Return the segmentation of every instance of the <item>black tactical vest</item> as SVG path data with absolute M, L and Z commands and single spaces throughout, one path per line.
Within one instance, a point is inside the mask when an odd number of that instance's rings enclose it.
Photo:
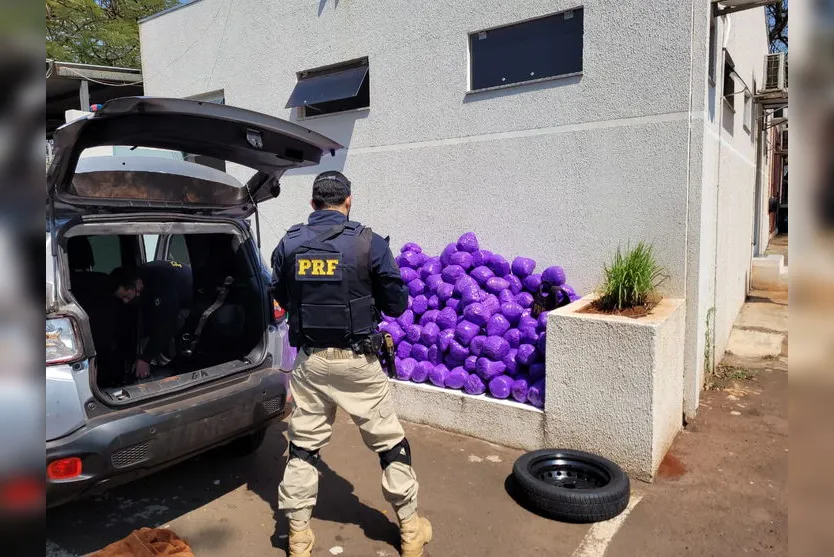
M 319 226 L 296 225 L 288 230 L 285 241 L 285 257 L 280 274 L 289 286 L 290 304 L 288 311 L 290 330 L 290 343 L 295 346 L 347 348 L 375 331 L 377 322 L 370 277 L 372 230 L 350 220 L 342 224 Z

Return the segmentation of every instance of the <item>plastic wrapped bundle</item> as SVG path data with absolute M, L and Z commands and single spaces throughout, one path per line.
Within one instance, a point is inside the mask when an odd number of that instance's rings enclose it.
M 485 289 L 491 293 L 497 294 L 506 289 L 510 289 L 510 285 L 505 279 L 498 277 L 492 277 L 486 281 Z
M 473 355 L 466 358 L 464 362 L 463 369 L 469 373 L 477 371 L 476 370 L 477 357 Z
M 420 340 L 425 346 L 429 347 L 435 344 L 437 341 L 438 336 L 440 332 L 440 328 L 437 324 L 432 322 L 429 322 L 422 328 L 421 333 Z
M 450 372 L 446 366 L 439 365 L 433 366 L 429 373 L 429 381 L 434 385 L 440 387 L 445 387 L 446 381 L 448 376 Z
M 528 376 L 529 377 L 529 381 L 534 382 L 545 378 L 546 372 L 546 364 L 541 362 L 530 365 Z
M 457 315 L 454 309 L 447 307 L 440 311 L 436 319 L 436 323 L 440 328 L 441 330 L 452 329 L 454 328 L 457 322 Z
M 500 307 L 500 311 L 512 325 L 518 324 L 524 309 L 523 307 L 514 301 L 510 302 L 502 303 Z
M 540 274 L 533 274 L 524 278 L 522 281 L 523 286 L 525 290 L 531 293 L 535 293 L 538 292 L 542 279 Z
M 435 365 L 436 365 L 443 361 L 443 356 L 440 352 L 440 348 L 438 348 L 436 344 L 429 346 L 429 361 Z
M 422 330 L 422 328 L 418 325 L 410 325 L 405 329 L 406 333 L 406 340 L 413 344 L 419 342 Z
M 469 345 L 470 353 L 474 356 L 480 356 L 482 351 L 483 344 L 487 340 L 487 336 L 479 335 L 472 339 Z
M 445 387 L 452 389 L 459 389 L 463 388 L 465 382 L 469 375 L 463 367 L 456 367 L 448 372 L 445 376 Z
M 510 322 L 500 313 L 496 313 L 490 318 L 486 326 L 486 332 L 488 336 L 503 336 L 510 328 Z
M 402 359 L 410 357 L 411 353 L 412 344 L 406 341 L 407 340 L 403 340 L 397 344 L 397 348 L 396 355 Z
M 434 323 L 439 315 L 439 310 L 435 309 L 430 309 L 425 312 L 421 317 L 419 321 L 419 324 L 424 327 L 429 323 Z
M 466 320 L 480 327 L 484 327 L 490 318 L 488 310 L 480 303 L 472 303 L 464 308 L 463 315 Z
M 513 399 L 518 402 L 523 403 L 527 402 L 528 393 L 529 387 L 529 382 L 525 379 L 521 378 L 516 380 L 512 383 L 511 390 L 511 394 Z
M 437 293 L 441 286 L 445 284 L 441 275 L 442 274 L 439 273 L 430 275 L 425 279 L 426 285 L 430 293 Z
M 478 250 L 472 253 L 473 261 L 473 266 L 477 267 L 480 266 L 485 266 L 489 260 L 490 257 L 492 257 L 493 253 L 487 250 Z
M 401 278 L 406 285 L 412 281 L 420 278 L 420 273 L 414 269 L 409 267 L 402 267 L 400 270 Z
M 542 357 L 546 356 L 547 336 L 547 332 L 541 333 L 535 345 L 537 350 Z
M 469 346 L 470 342 L 480 331 L 480 326 L 464 319 L 457 325 L 455 338 L 461 345 L 466 347 Z
M 502 291 L 497 295 L 498 299 L 501 304 L 508 303 L 515 303 L 515 295 L 509 288 Z
M 489 312 L 490 316 L 491 316 L 500 310 L 500 302 L 498 299 L 498 297 L 493 294 L 488 294 L 482 301 L 482 303 Z
M 451 264 L 446 266 L 441 273 L 443 280 L 447 283 L 453 285 L 457 282 L 458 279 L 465 275 L 465 271 L 461 266 Z
M 462 367 L 465 362 L 464 358 L 463 360 L 449 354 L 444 357 L 443 362 L 449 369 L 453 369 L 457 367 Z
M 427 303 L 427 307 L 431 310 L 435 310 L 439 308 L 440 304 L 439 299 L 437 295 L 433 295 L 428 298 Z
M 490 395 L 499 399 L 505 399 L 509 397 L 511 393 L 511 389 L 514 381 L 509 377 L 505 375 L 501 375 L 494 377 L 488 383 Z
M 422 294 L 415 297 L 412 303 L 411 308 L 414 313 L 420 315 L 424 314 L 428 308 L 428 298 Z
M 547 317 L 550 312 L 542 312 L 537 319 L 537 331 L 541 332 L 545 331 L 547 326 Z
M 457 265 L 461 267 L 466 271 L 470 270 L 472 267 L 472 258 L 471 254 L 464 251 L 458 251 L 450 256 L 450 265 Z
M 414 371 L 417 365 L 417 362 L 411 358 L 402 359 L 400 364 L 397 368 L 397 378 L 406 381 L 411 380 Z
M 405 267 L 416 269 L 425 261 L 425 256 L 420 253 L 412 251 L 405 251 L 395 258 L 396 262 L 401 269 Z
M 527 401 L 534 406 L 538 408 L 544 408 L 545 386 L 544 380 L 539 380 L 531 385 L 528 390 L 527 397 Z
M 509 288 L 512 293 L 517 295 L 521 292 L 523 287 L 521 279 L 512 274 L 508 274 L 503 277 L 508 283 L 510 285 Z
M 442 270 L 442 264 L 439 257 L 431 257 L 421 266 L 420 271 L 420 278 L 423 278 L 425 281 L 430 275 L 440 274 Z
M 536 266 L 535 260 L 523 257 L 516 257 L 513 261 L 511 267 L 512 273 L 519 278 L 522 279 L 532 274 Z
M 404 245 L 399 252 L 404 253 L 410 251 L 417 253 L 422 253 L 422 249 L 417 243 L 409 242 Z
M 493 271 L 487 267 L 482 265 L 475 268 L 471 271 L 470 276 L 475 280 L 482 286 L 486 284 L 486 281 L 495 276 Z
M 462 288 L 462 292 L 460 298 L 460 307 L 464 308 L 470 304 L 479 302 L 483 299 L 482 292 L 476 282 Z
M 437 287 L 436 294 L 438 298 L 441 303 L 445 303 L 452 298 L 454 288 L 452 284 L 444 283 Z
M 523 333 L 526 329 L 527 330 L 535 331 L 537 327 L 537 319 L 523 313 L 519 320 L 518 327 Z
M 482 355 L 495 361 L 500 361 L 509 352 L 510 348 L 509 343 L 503 338 L 499 336 L 490 336 L 484 343 L 482 349 Z
M 511 348 L 502 360 L 506 367 L 505 373 L 511 376 L 515 376 L 518 371 L 518 365 L 516 361 L 517 349 Z
M 456 246 L 458 250 L 466 252 L 471 253 L 475 252 L 479 250 L 479 243 L 477 238 L 474 232 L 467 232 L 460 236 L 457 242 Z
M 476 362 L 476 374 L 487 382 L 494 377 L 504 373 L 506 366 L 502 361 L 494 361 L 484 357 L 479 357 Z
M 558 286 L 563 285 L 566 281 L 566 276 L 564 271 L 561 267 L 557 266 L 551 266 L 544 270 L 541 276 L 542 280 Z
M 426 292 L 426 285 L 422 280 L 418 279 L 414 279 L 407 284 L 410 295 L 417 296 Z
M 524 308 L 529 308 L 533 305 L 534 299 L 533 295 L 527 292 L 521 292 L 516 295 L 516 302 Z
M 462 302 L 461 300 L 454 298 L 449 298 L 446 302 L 446 308 L 450 308 L 451 309 L 457 313 Z
M 526 328 L 521 330 L 522 334 L 521 335 L 520 344 L 527 344 L 535 346 L 539 338 L 539 334 L 535 328 Z
M 428 355 L 429 348 L 421 344 L 413 344 L 411 351 L 411 355 L 416 361 L 421 362 L 429 360 Z
M 401 327 L 405 328 L 410 325 L 414 324 L 415 319 L 414 314 L 412 310 L 407 309 L 404 313 L 397 318 L 397 322 Z
M 528 344 L 521 344 L 517 350 L 516 361 L 520 364 L 528 366 L 536 362 L 537 356 L 537 352 L 535 346 Z
M 438 335 L 437 344 L 438 348 L 444 353 L 448 352 L 450 343 L 454 338 L 454 329 L 450 327 L 451 328 L 442 329 Z
M 422 383 L 426 381 L 430 372 L 435 366 L 427 361 L 423 361 L 416 364 L 413 371 L 411 375 L 411 381 L 418 383 Z
M 511 348 L 518 348 L 520 344 L 521 336 L 521 332 L 515 328 L 511 328 L 503 335 L 504 339 L 508 342 Z
M 463 386 L 464 390 L 467 394 L 474 395 L 480 395 L 485 393 L 486 387 L 484 383 L 478 375 L 474 374 L 470 374 L 466 379 Z
M 392 338 L 395 345 L 397 345 L 403 340 L 405 336 L 405 332 L 398 322 L 389 322 L 386 331 Z
M 462 364 L 469 355 L 469 349 L 453 338 L 449 343 L 449 355 Z

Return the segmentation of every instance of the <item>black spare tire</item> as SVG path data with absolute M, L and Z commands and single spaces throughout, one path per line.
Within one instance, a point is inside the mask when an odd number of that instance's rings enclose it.
M 559 521 L 579 523 L 597 522 L 610 519 L 620 514 L 628 505 L 630 494 L 630 483 L 628 477 L 618 465 L 600 456 L 585 452 L 565 449 L 545 449 L 530 452 L 521 456 L 514 464 L 513 475 L 517 496 L 532 510 Z

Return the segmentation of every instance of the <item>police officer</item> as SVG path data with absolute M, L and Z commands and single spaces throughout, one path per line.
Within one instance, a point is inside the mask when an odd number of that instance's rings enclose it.
M 166 365 L 175 354 L 175 339 L 185 324 L 193 303 L 193 279 L 190 267 L 174 261 L 152 261 L 135 268 L 119 267 L 111 271 L 112 294 L 127 304 L 138 304 L 142 313 L 142 336 L 145 340 L 135 366 L 135 376 L 140 379 L 149 377 L 151 373 L 151 365 Z
M 330 171 L 321 174 L 314 179 L 311 205 L 314 210 L 306 223 L 292 226 L 273 252 L 273 292 L 277 301 L 289 311 L 290 343 L 300 349 L 291 381 L 291 391 L 295 406 L 289 422 L 289 458 L 279 492 L 279 508 L 285 511 L 290 521 L 289 545 L 291 557 L 310 557 L 314 541 L 310 521 L 318 490 L 318 473 L 315 466 L 319 459 L 319 450 L 329 442 L 337 407 L 348 413 L 360 430 L 365 444 L 380 456 L 383 495 L 396 511 L 401 530 L 401 553 L 407 557 L 419 557 L 432 536 L 431 523 L 416 514 L 418 483 L 412 466 L 410 448 L 394 409 L 387 378 L 377 357 L 379 337 L 377 331 L 380 312 L 397 317 L 406 310 L 408 294 L 386 240 L 348 218 L 351 206 L 351 184 L 343 174 Z

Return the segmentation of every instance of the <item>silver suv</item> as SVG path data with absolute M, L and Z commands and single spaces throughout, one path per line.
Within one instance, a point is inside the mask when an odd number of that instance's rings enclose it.
M 48 177 L 46 344 L 46 427 L 47 505 L 54 506 L 140 477 L 217 446 L 229 444 L 242 453 L 258 449 L 268 424 L 287 415 L 288 401 L 286 338 L 286 320 L 269 293 L 269 276 L 247 219 L 257 220 L 257 203 L 278 197 L 280 175 L 292 168 L 318 164 L 325 153 L 334 154 L 341 146 L 315 132 L 279 119 L 234 107 L 186 100 L 143 97 L 115 99 L 96 112 L 62 126 L 54 135 L 55 155 Z M 194 298 L 187 317 L 174 338 L 172 358 L 157 362 L 150 377 L 138 379 L 132 368 L 143 341 L 142 312 L 114 297 L 109 274 L 115 267 L 136 267 L 154 260 L 170 260 L 191 268 Z

